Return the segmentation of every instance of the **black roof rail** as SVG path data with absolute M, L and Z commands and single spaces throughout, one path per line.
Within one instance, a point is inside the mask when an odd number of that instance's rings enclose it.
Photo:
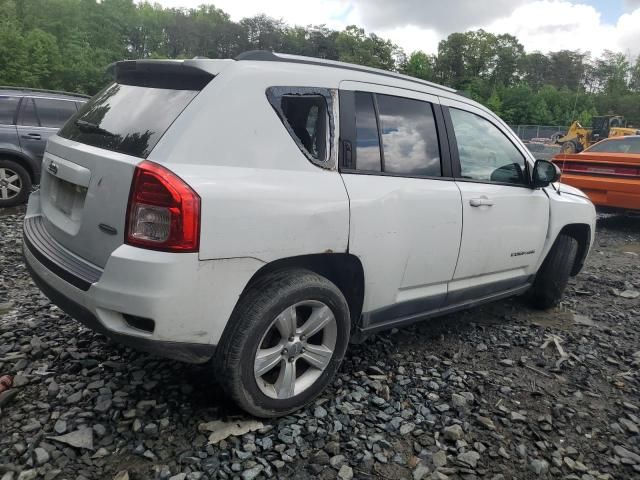
M 78 97 L 87 98 L 91 98 L 90 96 L 83 94 L 76 93 L 57 90 L 43 89 L 39 89 L 26 87 L 12 86 L 0 86 L 0 90 L 12 90 L 29 92 L 40 93 L 48 93 L 64 95 Z
M 406 75 L 371 67 L 362 66 L 343 62 L 329 61 L 318 58 L 297 56 L 291 57 L 289 56 L 285 57 L 270 51 L 262 50 L 250 50 L 242 53 L 235 57 L 235 61 L 264 61 L 294 63 L 328 67 L 355 71 L 388 77 L 411 82 L 439 89 L 451 93 L 458 93 L 454 89 Z

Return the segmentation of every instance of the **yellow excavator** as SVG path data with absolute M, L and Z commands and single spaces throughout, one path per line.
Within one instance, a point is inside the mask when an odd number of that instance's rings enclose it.
M 555 143 L 560 144 L 562 148 L 562 153 L 572 154 L 580 152 L 595 143 L 606 138 L 631 135 L 640 135 L 640 129 L 627 127 L 624 117 L 619 115 L 608 115 L 604 116 L 595 116 L 592 120 L 592 128 L 584 128 L 578 121 L 574 121 L 564 136 L 560 134 L 554 135 Z

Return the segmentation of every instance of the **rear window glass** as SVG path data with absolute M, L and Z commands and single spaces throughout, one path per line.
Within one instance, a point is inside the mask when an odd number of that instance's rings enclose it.
M 65 138 L 101 148 L 143 158 L 147 156 L 172 123 L 199 92 L 195 90 L 180 90 L 144 87 L 114 83 L 95 96 L 81 108 L 79 112 L 62 128 L 59 135 Z
M 640 137 L 631 137 L 631 138 L 602 141 L 592 146 L 587 150 L 590 152 L 613 153 L 623 153 L 640 154 Z

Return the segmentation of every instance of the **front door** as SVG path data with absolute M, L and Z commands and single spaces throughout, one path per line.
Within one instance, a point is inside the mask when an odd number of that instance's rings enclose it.
M 459 256 L 453 279 L 449 286 L 448 304 L 455 304 L 474 299 L 478 299 L 521 287 L 531 281 L 544 245 L 549 217 L 549 199 L 542 190 L 530 188 L 530 171 L 532 167 L 510 132 L 481 110 L 458 102 L 447 100 L 449 106 L 444 113 L 448 116 L 454 160 L 454 172 L 462 197 L 463 229 Z

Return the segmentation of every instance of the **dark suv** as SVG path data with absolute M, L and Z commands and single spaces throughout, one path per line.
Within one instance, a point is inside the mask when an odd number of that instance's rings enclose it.
M 48 137 L 55 133 L 89 98 L 83 95 L 54 91 L 30 89 L 15 87 L 0 87 L 0 208 L 17 205 L 25 202 L 33 184 L 39 183 L 40 172 L 42 159 Z

